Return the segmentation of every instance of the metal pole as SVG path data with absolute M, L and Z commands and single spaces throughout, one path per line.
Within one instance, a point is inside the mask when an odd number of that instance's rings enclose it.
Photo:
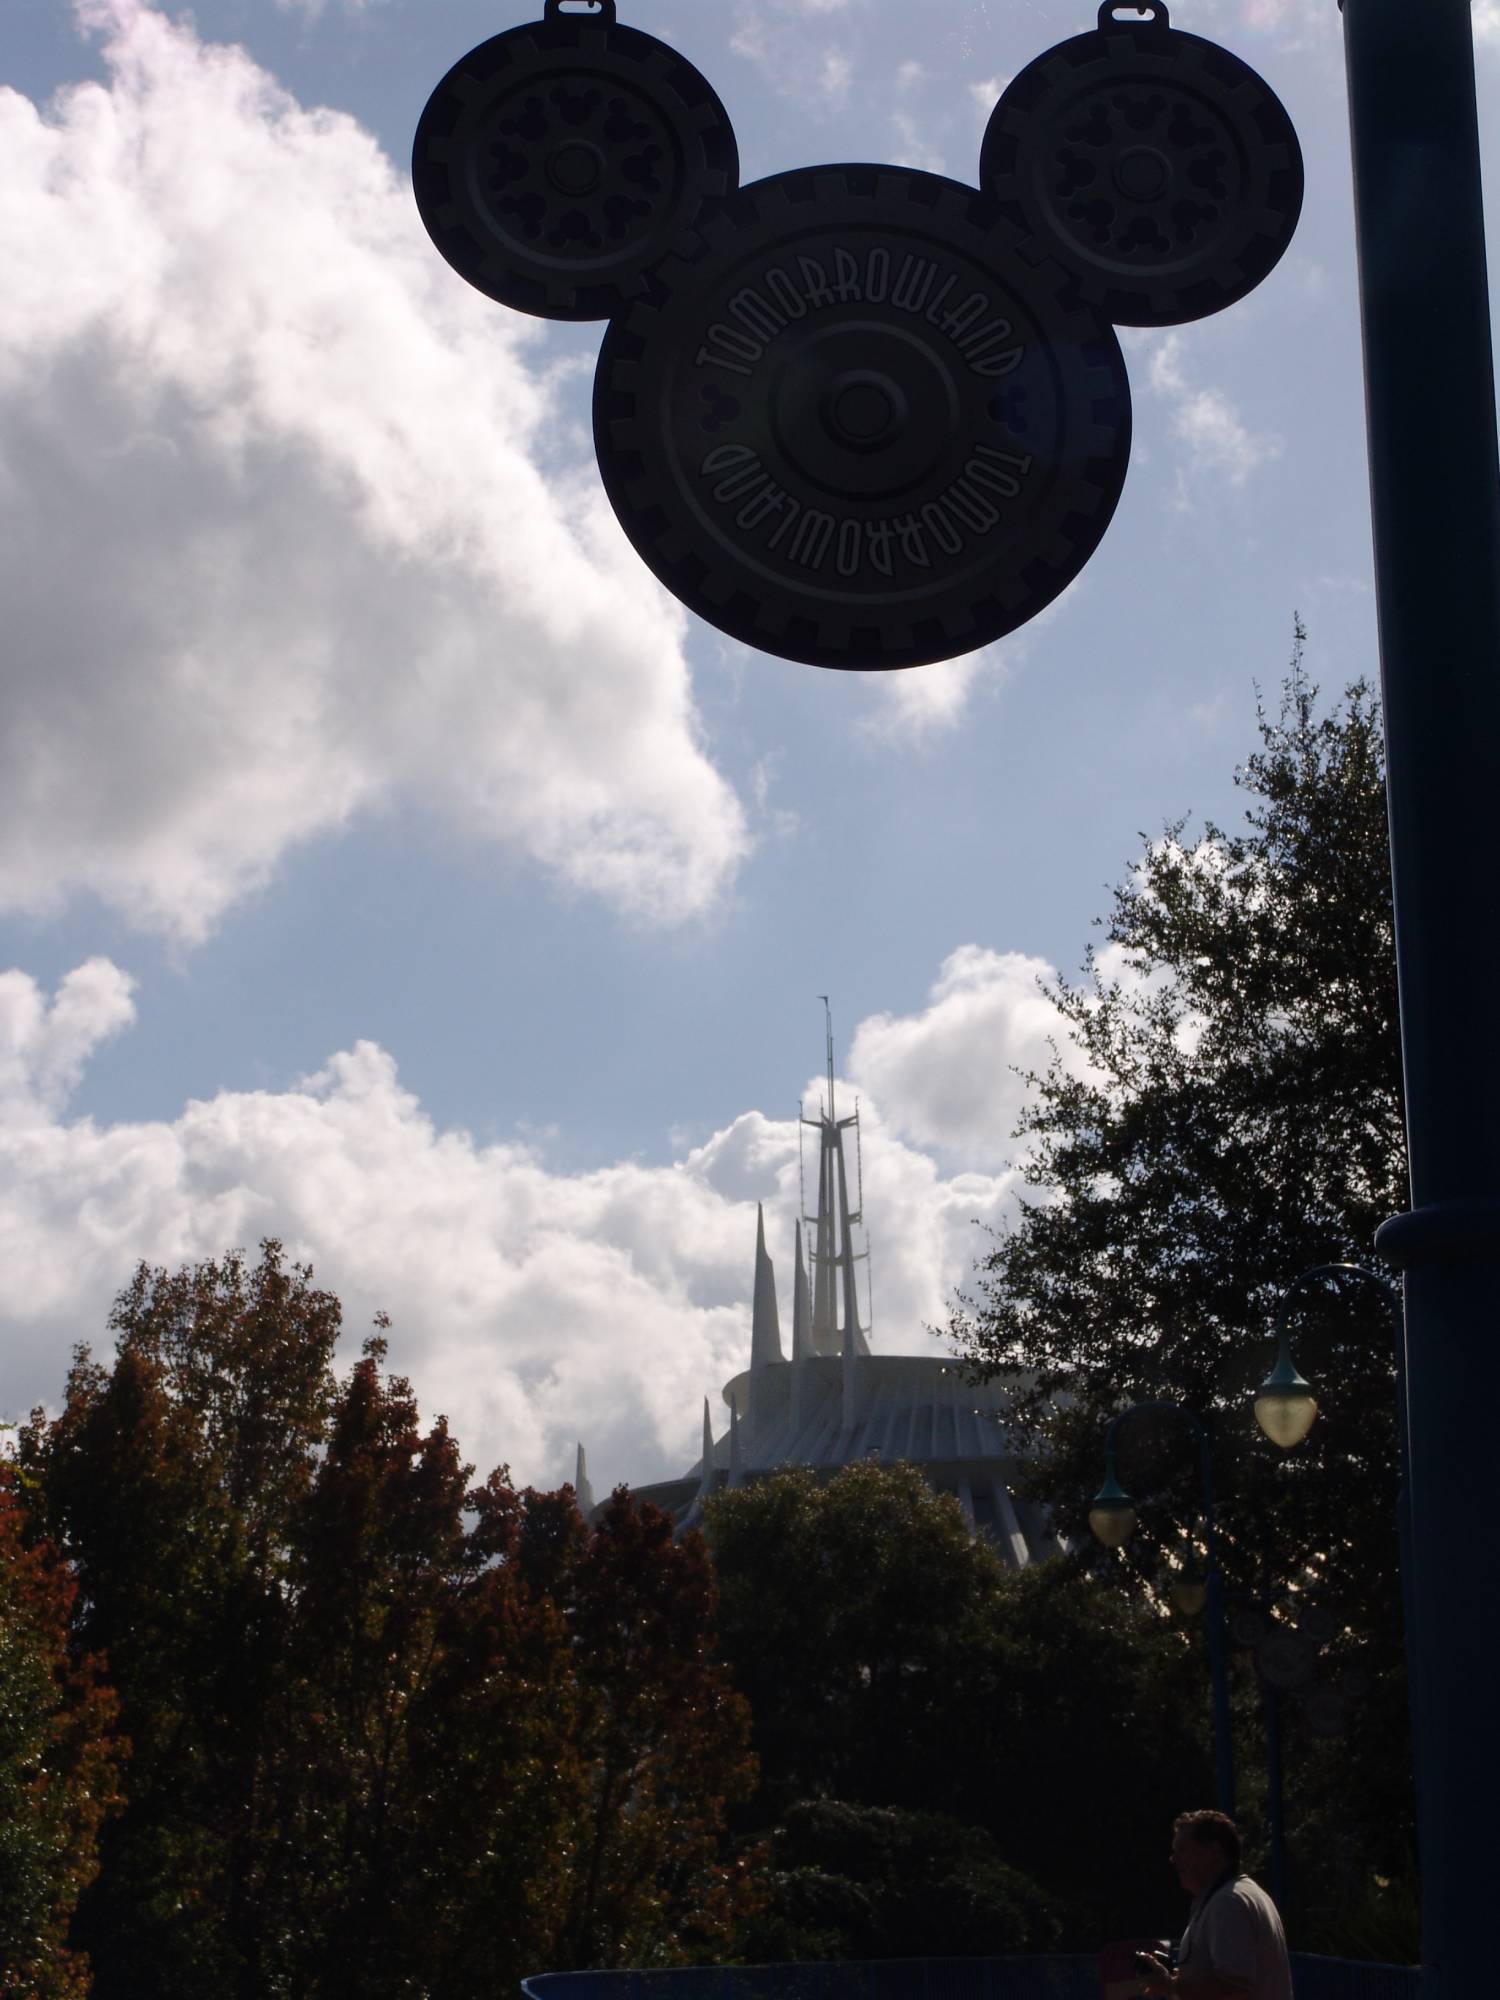
M 1500 989 L 1500 864 L 1493 823 L 1500 782 L 1500 489 L 1469 0 L 1347 0 L 1344 11 L 1359 260 L 1412 1212 L 1388 1222 L 1376 1238 L 1379 1254 L 1404 1268 L 1415 1626 L 1414 1728 L 1423 1909 L 1423 2000 L 1465 2000 L 1493 1984 L 1490 1803 L 1500 1772 L 1500 1704 L 1494 1698 L 1493 1616 L 1500 1597 L 1500 1545 L 1483 1521 L 1489 1431 L 1500 1399 L 1500 1348 L 1484 1265 L 1500 1256 L 1500 1067 L 1493 1055 L 1494 994 Z
M 1198 1435 L 1203 1480 L 1208 1571 L 1209 1646 L 1213 1687 L 1214 1723 L 1220 1810 L 1233 1820 L 1235 1813 L 1235 1789 L 1227 1669 L 1223 1582 L 1219 1567 L 1214 1521 L 1210 1457 L 1206 1433 L 1191 1412 L 1182 1410 Z
M 1409 1691 L 1415 1689 L 1418 1654 L 1415 1602 L 1415 1576 L 1412 1540 L 1410 1416 L 1407 1388 L 1406 1334 L 1400 1287 L 1383 1274 L 1358 1263 L 1339 1262 L 1319 1265 L 1303 1272 L 1287 1286 L 1278 1305 L 1275 1326 L 1279 1354 L 1289 1354 L 1288 1328 L 1291 1305 L 1300 1288 L 1325 1278 L 1356 1277 L 1378 1288 L 1390 1311 L 1393 1332 L 1397 1398 L 1399 1481 L 1396 1505 L 1399 1573 L 1402 1597 L 1403 1634 Z
M 1198 1442 L 1204 1498 L 1205 1535 L 1207 1547 L 1207 1604 L 1215 1747 L 1216 1781 L 1220 1810 L 1234 1818 L 1235 1792 L 1231 1722 L 1227 1677 L 1227 1655 L 1223 1585 L 1218 1563 L 1213 1511 L 1211 1468 L 1207 1434 L 1197 1416 L 1183 1404 L 1160 1400 L 1138 1403 L 1116 1414 L 1107 1429 L 1105 1443 L 1107 1469 L 1112 1476 L 1115 1437 L 1123 1418 L 1142 1412 L 1170 1412 L 1181 1416 L 1190 1426 Z
M 1285 1923 L 1287 1919 L 1287 1875 L 1282 1780 L 1282 1766 L 1280 1720 L 1280 1697 L 1275 1689 L 1267 1686 L 1263 1692 L 1267 1742 L 1268 1808 L 1271 1859 L 1272 1897 Z

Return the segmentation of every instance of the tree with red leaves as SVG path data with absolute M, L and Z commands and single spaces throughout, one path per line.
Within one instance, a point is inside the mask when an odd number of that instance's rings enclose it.
M 79 1896 L 98 1874 L 99 1831 L 107 1815 L 124 1805 L 118 1775 L 130 1748 L 115 1730 L 120 1705 L 107 1680 L 107 1664 L 97 1653 L 69 1663 L 68 1638 L 78 1585 L 54 1547 L 44 1541 L 28 1546 L 23 1484 L 14 1465 L 0 1462 L 0 1995 L 27 1996 L 27 2000 L 83 2000 L 92 1988 L 88 1956 L 67 1944 L 68 1931 Z
M 75 1561 L 81 1585 L 71 1644 L 109 1651 L 135 1752 L 126 1813 L 107 1831 L 100 1877 L 80 1902 L 75 1941 L 93 1952 L 99 2000 L 232 1994 L 239 2000 L 490 1996 L 532 1971 L 587 1964 L 669 1963 L 723 1943 L 746 1886 L 726 1857 L 725 1805 L 751 1785 L 747 1713 L 712 1659 L 713 1583 L 700 1542 L 674 1543 L 668 1521 L 619 1494 L 591 1534 L 570 1494 L 516 1493 L 503 1466 L 476 1488 L 441 1415 L 424 1433 L 409 1382 L 383 1372 L 388 1343 L 377 1331 L 342 1386 L 330 1372 L 340 1306 L 268 1241 L 253 1271 L 238 1254 L 173 1275 L 141 1269 L 114 1309 L 118 1354 L 109 1372 L 78 1350 L 59 1419 L 23 1428 L 20 1459 L 34 1487 L 36 1521 Z

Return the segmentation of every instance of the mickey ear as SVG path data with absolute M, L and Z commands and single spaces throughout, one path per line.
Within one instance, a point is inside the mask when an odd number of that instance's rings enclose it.
M 727 112 L 701 73 L 664 42 L 616 22 L 614 0 L 601 0 L 589 13 L 565 11 L 560 0 L 547 0 L 545 20 L 504 32 L 471 51 L 441 80 L 420 117 L 413 148 L 413 184 L 420 217 L 438 250 L 468 282 L 501 304 L 542 317 L 574 321 L 611 318 L 643 294 L 651 268 L 678 249 L 739 184 L 738 148 Z
M 1075 276 L 1082 300 L 1119 325 L 1159 326 L 1192 321 L 1238 301 L 1271 271 L 1291 241 L 1300 214 L 1304 184 L 1301 149 L 1287 113 L 1268 85 L 1241 60 L 1211 42 L 1172 29 L 1162 0 L 1104 0 L 1097 30 L 1063 43 L 1032 62 L 1005 90 L 990 120 L 981 152 L 981 185 L 1011 223 Z

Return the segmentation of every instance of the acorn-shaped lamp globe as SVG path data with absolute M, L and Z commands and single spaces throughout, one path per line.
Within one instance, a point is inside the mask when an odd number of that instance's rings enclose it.
M 1291 1450 L 1306 1437 L 1317 1414 L 1317 1403 L 1310 1386 L 1298 1372 L 1284 1345 L 1272 1373 L 1255 1393 L 1254 1414 L 1261 1429 L 1268 1438 L 1284 1450 Z
M 1105 1548 L 1121 1548 L 1133 1532 L 1137 1522 L 1137 1511 L 1131 1497 L 1117 1484 L 1112 1459 L 1107 1465 L 1104 1483 L 1094 1498 L 1088 1518 L 1091 1531 Z

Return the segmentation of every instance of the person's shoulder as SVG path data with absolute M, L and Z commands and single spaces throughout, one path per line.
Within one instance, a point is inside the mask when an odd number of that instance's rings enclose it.
M 1230 1896 L 1236 1902 L 1262 1915 L 1278 1916 L 1275 1903 L 1265 1890 L 1247 1874 L 1240 1874 L 1230 1886 Z
M 1230 1885 L 1231 1894 L 1253 1902 L 1270 1900 L 1265 1891 L 1248 1873 L 1240 1873 L 1235 1877 Z

